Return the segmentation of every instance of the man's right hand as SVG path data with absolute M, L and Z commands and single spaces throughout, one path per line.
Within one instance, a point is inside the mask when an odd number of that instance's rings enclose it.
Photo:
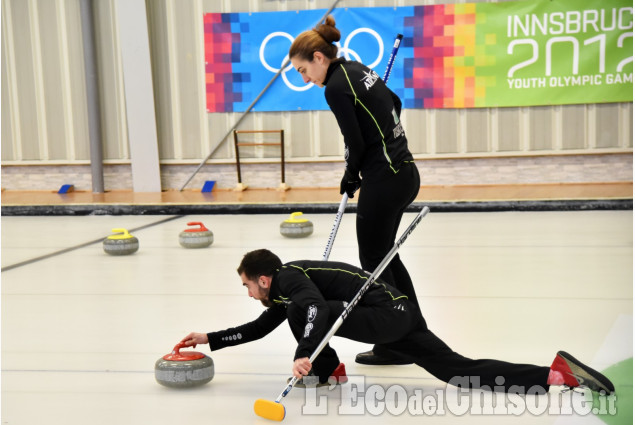
M 191 347 L 195 348 L 197 344 L 205 344 L 210 343 L 208 339 L 207 334 L 202 333 L 198 333 L 192 332 L 184 338 L 183 338 L 181 342 L 187 347 L 191 346 Z

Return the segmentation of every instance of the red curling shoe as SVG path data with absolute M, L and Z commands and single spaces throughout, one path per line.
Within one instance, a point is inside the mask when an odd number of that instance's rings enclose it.
M 614 386 L 607 377 L 582 363 L 569 354 L 563 351 L 559 351 L 551 366 L 547 384 L 550 385 L 564 385 L 571 388 L 582 387 L 587 387 L 593 391 L 600 393 L 611 394 L 615 392 Z

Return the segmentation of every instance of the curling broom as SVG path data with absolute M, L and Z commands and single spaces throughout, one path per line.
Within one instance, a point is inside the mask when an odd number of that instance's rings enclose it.
M 360 289 L 335 322 L 318 346 L 309 359 L 311 364 L 328 343 L 330 339 L 337 331 L 364 294 L 392 260 L 400 247 L 422 219 L 429 212 L 429 208 L 425 206 L 397 241 L 376 269 Z M 282 421 L 286 414 L 286 410 L 281 401 L 291 390 L 299 378 L 294 376 L 289 382 L 282 393 L 278 397 L 275 401 L 260 399 L 256 400 L 254 406 L 254 410 L 257 415 L 264 418 L 276 421 Z

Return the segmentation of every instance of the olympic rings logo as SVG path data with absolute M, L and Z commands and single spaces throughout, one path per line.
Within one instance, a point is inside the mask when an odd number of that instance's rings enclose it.
M 338 42 L 334 43 L 338 48 L 337 58 L 343 56 L 348 60 L 354 59 L 359 62 L 362 62 L 361 56 L 350 47 L 350 43 L 355 36 L 361 33 L 367 33 L 374 37 L 378 46 L 378 53 L 373 62 L 367 65 L 371 69 L 379 64 L 384 54 L 384 45 L 382 40 L 377 32 L 369 28 L 358 28 L 349 34 L 345 40 L 343 46 Z M 284 56 L 280 65 L 276 68 L 268 63 L 265 58 L 265 50 L 268 43 L 273 39 L 277 37 L 282 37 L 288 39 L 292 45 L 294 39 L 291 35 L 285 32 L 276 31 L 271 33 L 265 37 L 260 46 L 259 53 L 259 58 L 261 63 L 266 69 L 275 74 L 279 72 L 281 68 L 288 59 L 288 54 Z M 297 86 L 290 82 L 286 73 L 294 68 L 290 62 L 282 71 L 281 76 L 286 86 L 291 90 L 301 92 L 309 89 L 315 84 L 309 83 L 303 86 Z

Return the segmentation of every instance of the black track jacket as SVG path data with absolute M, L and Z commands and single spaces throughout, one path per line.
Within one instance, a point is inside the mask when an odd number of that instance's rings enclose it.
M 381 180 L 388 175 L 397 173 L 403 163 L 413 161 L 413 157 L 408 149 L 406 136 L 400 121 L 401 103 L 400 98 L 386 86 L 377 73 L 359 62 L 347 61 L 342 57 L 331 62 L 324 81 L 326 101 L 336 118 L 344 138 L 346 169 L 355 176 L 360 175 L 369 181 Z
M 352 300 L 370 275 L 361 269 L 345 263 L 324 261 L 301 260 L 288 263 L 282 266 L 273 277 L 269 298 L 275 305 L 264 311 L 256 320 L 240 326 L 221 331 L 208 333 L 209 344 L 212 351 L 257 340 L 270 333 L 286 319 L 286 308 L 290 303 L 294 303 L 306 312 L 305 333 L 298 343 L 294 359 L 310 357 L 330 328 L 328 301 L 341 301 L 342 309 L 336 313 L 341 314 L 344 304 Z M 376 303 L 388 302 L 398 298 L 407 298 L 395 289 L 377 279 L 360 300 L 360 304 L 372 305 Z

